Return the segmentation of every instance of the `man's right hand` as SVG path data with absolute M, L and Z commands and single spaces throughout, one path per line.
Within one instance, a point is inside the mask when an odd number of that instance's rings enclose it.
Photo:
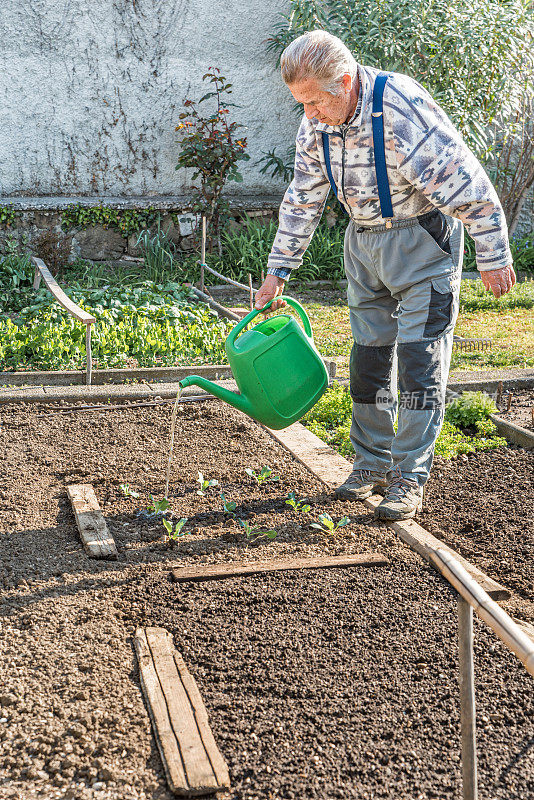
M 274 275 L 268 274 L 265 279 L 262 285 L 257 292 L 255 298 L 255 308 L 261 310 L 272 299 L 282 294 L 285 286 L 285 280 Z M 268 314 L 288 304 L 283 300 L 275 300 L 271 305 L 264 313 Z

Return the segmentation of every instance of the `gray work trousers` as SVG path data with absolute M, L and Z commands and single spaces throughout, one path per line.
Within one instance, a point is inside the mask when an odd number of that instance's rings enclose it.
M 354 468 L 387 472 L 394 469 L 422 485 L 427 481 L 432 463 L 435 443 L 443 422 L 446 384 L 450 365 L 454 327 L 457 316 L 463 254 L 463 227 L 461 222 L 436 210 L 416 218 L 394 222 L 389 230 L 383 225 L 369 229 L 350 221 L 345 236 L 345 269 L 348 281 L 347 295 L 354 341 L 350 361 L 350 388 L 353 404 L 351 439 L 355 452 Z M 398 391 L 392 380 L 395 353 L 398 365 Z M 397 432 L 393 425 L 398 411 Z

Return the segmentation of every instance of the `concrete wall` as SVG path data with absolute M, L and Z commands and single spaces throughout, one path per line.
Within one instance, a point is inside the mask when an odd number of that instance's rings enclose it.
M 0 7 L 0 97 L 2 125 L 0 140 L 0 196 L 86 196 L 179 195 L 188 185 L 183 173 L 174 169 L 179 148 L 175 128 L 185 97 L 198 98 L 207 90 L 201 76 L 210 66 L 218 66 L 233 85 L 234 118 L 246 124 L 251 160 L 242 169 L 245 179 L 238 191 L 278 193 L 283 185 L 261 175 L 253 163 L 275 145 L 285 150 L 293 140 L 299 121 L 290 108 L 293 102 L 265 48 L 265 41 L 280 13 L 287 11 L 286 0 L 226 0 L 217 3 L 204 0 L 23 0 L 2 0 Z

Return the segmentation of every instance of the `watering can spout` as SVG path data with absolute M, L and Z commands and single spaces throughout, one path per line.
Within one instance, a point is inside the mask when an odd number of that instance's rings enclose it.
M 231 405 L 249 416 L 253 416 L 251 403 L 247 398 L 240 394 L 229 390 L 201 376 L 191 375 L 180 381 L 179 384 L 182 388 L 192 385 L 196 385 L 225 402 Z

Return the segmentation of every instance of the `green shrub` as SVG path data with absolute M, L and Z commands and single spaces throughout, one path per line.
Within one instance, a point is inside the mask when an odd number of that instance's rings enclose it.
M 490 414 L 496 412 L 497 408 L 494 402 L 488 395 L 481 391 L 474 392 L 465 392 L 459 397 L 447 405 L 445 413 L 445 419 L 449 422 L 459 427 L 466 428 L 475 428 L 477 421 L 485 421 L 489 420 Z
M 430 6 L 427 0 L 360 0 L 290 0 L 288 12 L 270 37 L 268 46 L 277 56 L 296 37 L 309 30 L 323 28 L 341 38 L 361 63 L 410 75 L 423 84 L 444 108 L 479 157 L 484 158 L 492 147 L 493 123 L 498 116 L 505 122 L 514 115 L 523 96 L 526 77 L 532 69 L 532 48 L 528 49 L 533 30 L 530 0 L 434 0 Z

